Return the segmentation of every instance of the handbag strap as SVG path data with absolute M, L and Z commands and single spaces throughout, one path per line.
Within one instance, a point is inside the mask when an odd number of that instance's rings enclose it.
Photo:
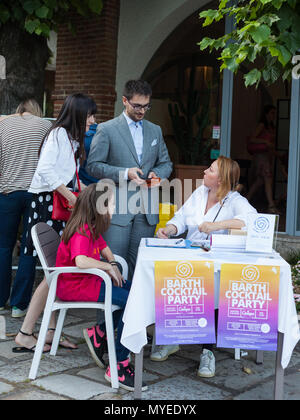
M 67 133 L 70 143 L 73 153 L 75 162 L 75 166 L 77 182 L 79 192 L 81 192 L 81 186 L 78 172 L 77 167 L 77 163 L 75 154 L 74 150 L 73 145 L 68 132 Z
M 81 186 L 78 172 L 77 168 L 77 164 L 75 154 L 74 155 L 75 163 L 76 173 L 77 183 L 79 192 L 81 192 Z

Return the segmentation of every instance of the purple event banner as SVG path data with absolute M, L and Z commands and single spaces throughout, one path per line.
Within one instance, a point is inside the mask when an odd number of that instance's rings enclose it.
M 214 264 L 210 261 L 155 261 L 155 293 L 156 315 L 156 344 L 160 345 L 165 344 L 191 344 L 212 343 L 216 343 L 215 328 L 214 297 Z
M 223 264 L 221 265 L 219 311 L 217 341 L 217 347 L 250 349 L 270 351 L 277 351 L 279 291 L 280 267 L 276 266 L 252 265 L 230 264 Z

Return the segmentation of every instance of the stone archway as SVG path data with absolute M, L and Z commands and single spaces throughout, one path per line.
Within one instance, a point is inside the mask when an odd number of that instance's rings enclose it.
M 128 0 L 121 0 L 121 9 L 119 27 L 118 54 L 116 84 L 117 99 L 115 109 L 116 114 L 120 113 L 122 109 L 122 104 L 121 99 L 123 87 L 127 80 L 141 77 L 146 67 L 150 60 L 162 43 L 172 32 L 183 21 L 193 13 L 200 9 L 210 1 L 206 0 L 187 0 L 183 2 L 180 0 L 153 0 L 147 4 L 144 3 L 142 8 L 139 0 L 130 0 L 130 6 Z

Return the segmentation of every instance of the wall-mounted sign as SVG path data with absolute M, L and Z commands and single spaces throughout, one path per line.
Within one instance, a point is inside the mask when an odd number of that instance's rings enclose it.
M 221 127 L 219 126 L 213 126 L 212 138 L 215 139 L 220 139 L 220 137 Z

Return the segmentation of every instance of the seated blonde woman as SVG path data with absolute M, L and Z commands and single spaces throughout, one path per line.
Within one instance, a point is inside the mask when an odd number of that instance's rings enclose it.
M 238 163 L 221 155 L 204 173 L 203 185 L 197 189 L 181 208 L 167 224 L 166 227 L 159 229 L 157 234 L 159 238 L 166 239 L 171 236 L 177 236 L 182 234 L 187 230 L 187 239 L 194 241 L 197 240 L 204 240 L 213 233 L 225 233 L 229 229 L 240 229 L 246 226 L 248 213 L 256 212 L 256 209 L 251 206 L 247 200 L 236 191 L 240 176 L 240 169 Z M 200 365 L 198 371 L 198 376 L 205 377 L 213 377 L 215 374 L 215 358 L 213 353 L 211 344 L 204 344 L 202 353 L 200 357 Z M 157 346 L 155 350 L 150 357 L 154 361 L 163 361 L 167 359 L 169 355 L 179 351 L 179 345 L 167 345 L 165 346 Z

